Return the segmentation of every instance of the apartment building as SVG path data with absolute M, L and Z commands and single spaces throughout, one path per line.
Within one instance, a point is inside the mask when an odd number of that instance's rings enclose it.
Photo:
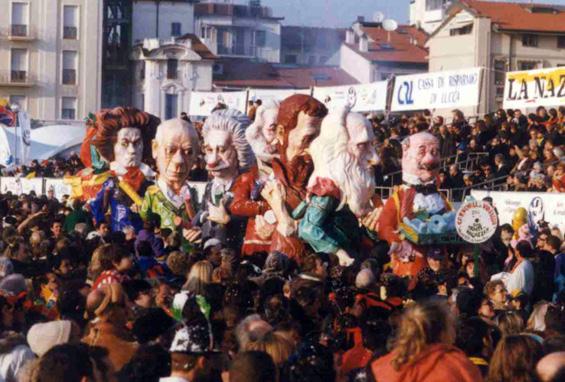
M 341 45 L 345 39 L 345 29 L 338 28 L 305 27 L 303 26 L 282 26 L 281 49 L 281 64 L 308 66 L 335 66 L 339 65 L 339 55 Z
M 449 0 L 411 0 L 409 11 L 410 25 L 414 26 L 423 30 L 428 34 L 433 32 L 444 20 L 447 16 L 447 10 L 453 1 Z
M 430 71 L 436 71 L 480 67 L 485 68 L 482 83 L 481 103 L 478 109 L 467 111 L 473 114 L 481 114 L 495 109 L 501 106 L 506 72 L 511 71 L 536 69 L 561 66 L 565 66 L 565 7 L 556 5 L 466 0 L 453 1 L 448 11 L 448 16 L 430 37 L 426 44 L 429 49 L 429 61 Z
M 0 98 L 7 98 L 27 111 L 33 119 L 52 121 L 57 120 L 75 121 L 100 108 L 101 80 L 101 71 L 102 1 L 82 0 L 3 0 L 8 5 L 0 15 Z

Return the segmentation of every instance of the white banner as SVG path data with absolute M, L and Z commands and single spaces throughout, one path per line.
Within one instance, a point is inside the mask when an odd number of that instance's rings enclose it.
M 535 108 L 539 106 L 558 106 L 565 105 L 565 67 L 560 67 L 525 71 L 507 72 L 504 91 L 503 107 L 506 108 L 518 109 Z
M 42 195 L 43 191 L 43 178 L 34 178 L 30 179 L 22 178 L 20 180 L 22 193 L 27 194 L 28 194 L 32 191 L 34 191 L 37 196 Z
M 264 103 L 271 101 L 276 101 L 280 102 L 289 97 L 295 94 L 311 95 L 311 89 L 249 89 L 249 93 L 248 98 L 249 101 L 255 101 L 259 99 Z
M 493 199 L 493 203 L 498 212 L 499 220 L 499 224 L 511 224 L 513 216 L 518 207 L 522 207 L 526 209 L 528 213 L 528 219 L 531 225 L 536 225 L 541 219 L 547 222 L 552 226 L 557 225 L 563 233 L 565 230 L 565 193 L 513 192 L 488 191 L 476 190 L 472 190 L 471 194 L 476 200 L 481 200 L 485 197 L 489 196 Z
M 354 112 L 384 111 L 386 109 L 387 93 L 387 81 L 382 81 L 366 84 L 344 86 L 326 87 L 315 87 L 313 94 L 314 97 L 325 104 L 329 108 L 334 108 L 346 105 L 350 106 Z
M 411 75 L 401 76 L 396 77 L 391 106 L 391 111 L 397 111 L 420 110 L 429 109 L 429 110 L 475 106 L 479 104 L 481 74 L 482 68 L 471 68 L 462 70 L 427 73 Z
M 2 177 L 0 180 L 0 185 L 2 193 L 2 194 L 6 194 L 7 192 L 11 192 L 12 194 L 19 195 L 22 193 L 22 185 L 20 181 L 20 178 L 12 177 Z
M 46 193 L 52 188 L 54 192 L 54 196 L 61 202 L 63 195 L 71 195 L 72 188 L 70 184 L 66 184 L 63 179 L 59 178 L 45 178 L 45 191 Z
M 247 91 L 225 92 L 202 92 L 192 91 L 190 98 L 190 109 L 189 114 L 195 116 L 209 116 L 214 108 L 220 103 L 226 104 L 228 108 L 238 110 L 245 113 L 246 109 Z

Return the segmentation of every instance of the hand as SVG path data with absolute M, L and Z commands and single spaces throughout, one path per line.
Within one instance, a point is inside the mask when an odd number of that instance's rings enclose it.
M 382 212 L 382 207 L 377 207 L 370 212 L 361 219 L 361 224 L 371 231 L 376 232 L 378 231 L 379 223 L 379 218 Z
M 279 233 L 285 237 L 288 237 L 292 235 L 296 232 L 297 225 L 297 221 L 293 219 L 287 214 L 282 214 L 282 216 L 278 217 L 278 221 L 277 226 L 276 228 Z
M 183 237 L 189 242 L 195 244 L 201 243 L 202 239 L 201 238 L 202 233 L 200 229 L 198 228 L 191 228 L 189 229 L 183 229 Z
M 336 253 L 337 258 L 338 256 L 339 261 L 339 265 L 343 267 L 348 267 L 353 264 L 355 260 L 349 256 L 349 255 L 345 250 L 341 249 L 339 249 Z
M 231 219 L 230 215 L 227 212 L 223 203 L 216 207 L 212 203 L 208 203 L 208 214 L 207 218 L 208 220 L 218 224 L 227 224 Z
M 139 213 L 140 208 L 139 207 L 137 204 L 133 203 L 130 208 L 130 210 L 134 213 Z
M 276 227 L 276 225 L 274 224 L 269 224 L 262 215 L 257 215 L 255 219 L 255 230 L 257 234 L 261 239 L 266 240 L 270 238 Z
M 181 226 L 183 224 L 183 220 L 182 217 L 178 216 L 175 216 L 173 219 L 173 224 L 177 227 Z

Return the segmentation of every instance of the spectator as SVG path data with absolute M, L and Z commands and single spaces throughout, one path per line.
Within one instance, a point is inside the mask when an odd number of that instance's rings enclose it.
M 533 382 L 538 381 L 534 371 L 537 363 L 543 356 L 542 345 L 529 335 L 511 335 L 502 338 L 498 344 L 492 357 L 489 370 L 488 377 L 488 382 L 503 382 L 514 381 Z
M 259 351 L 247 351 L 238 353 L 232 362 L 229 369 L 229 382 L 276 382 L 278 373 L 271 357 L 266 353 Z

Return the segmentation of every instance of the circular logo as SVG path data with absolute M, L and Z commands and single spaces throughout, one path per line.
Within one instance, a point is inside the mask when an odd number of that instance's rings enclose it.
M 476 244 L 483 243 L 493 236 L 496 230 L 498 223 L 498 218 L 493 206 L 487 202 L 483 201 L 474 201 L 463 204 L 457 212 L 455 221 L 456 229 L 460 237 L 465 241 L 469 243 Z

